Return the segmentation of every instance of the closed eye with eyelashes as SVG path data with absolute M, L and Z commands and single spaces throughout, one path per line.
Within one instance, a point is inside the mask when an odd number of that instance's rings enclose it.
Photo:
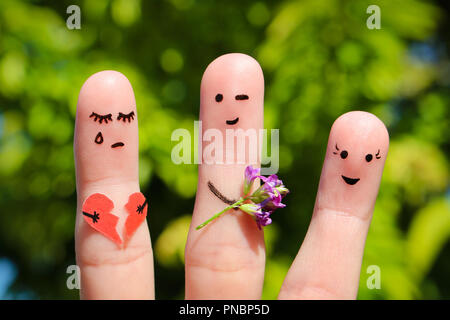
M 106 123 L 108 123 L 108 121 L 112 121 L 112 114 L 102 115 L 100 115 L 94 112 L 92 112 L 92 114 L 88 117 L 90 118 L 94 117 L 94 121 L 98 121 L 100 124 L 104 121 Z
M 119 114 L 117 118 L 118 121 L 122 120 L 124 122 L 129 121 L 127 122 L 132 122 L 130 121 L 135 119 L 134 118 L 135 114 L 134 111 L 130 112 L 129 114 L 125 114 L 121 112 L 119 112 Z

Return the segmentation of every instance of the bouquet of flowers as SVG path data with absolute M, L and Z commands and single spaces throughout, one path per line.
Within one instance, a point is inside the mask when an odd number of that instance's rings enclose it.
M 247 166 L 245 170 L 245 178 L 243 192 L 244 196 L 232 204 L 216 214 L 195 228 L 197 229 L 201 229 L 215 219 L 219 217 L 230 209 L 237 208 L 250 215 L 254 218 L 259 229 L 272 223 L 271 215 L 276 209 L 285 207 L 286 205 L 281 202 L 284 197 L 289 191 L 284 185 L 282 180 L 278 179 L 277 175 L 274 174 L 266 177 L 260 175 L 260 168 L 254 168 L 251 166 Z M 257 190 L 250 194 L 249 193 L 256 178 L 260 178 L 263 183 Z

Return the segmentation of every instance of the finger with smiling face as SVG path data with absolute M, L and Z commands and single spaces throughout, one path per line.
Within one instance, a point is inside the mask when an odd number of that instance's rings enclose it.
M 81 270 L 81 299 L 154 299 L 153 256 L 148 227 L 143 217 L 139 218 L 139 226 L 136 221 L 132 227 L 138 229 L 127 235 L 126 230 L 131 230 L 126 224 L 139 213 L 130 212 L 129 206 L 138 206 L 144 200 L 139 192 L 138 173 L 138 130 L 136 104 L 132 87 L 127 78 L 119 72 L 111 71 L 102 71 L 91 76 L 81 88 L 78 101 L 75 128 L 74 146 L 77 187 L 77 206 L 75 235 L 76 255 L 77 263 Z
M 338 118 L 333 125 L 330 134 L 313 215 L 307 234 L 299 252 L 290 269 L 279 294 L 279 299 L 356 299 L 365 241 L 372 215 L 389 146 L 389 137 L 386 127 L 376 116 L 366 112 L 355 111 L 347 113 Z
M 238 210 L 229 211 L 200 230 L 194 228 L 241 197 L 244 179 L 244 171 L 247 165 L 259 166 L 258 150 L 252 149 L 250 141 L 243 136 L 237 137 L 233 146 L 225 142 L 227 131 L 236 134 L 240 128 L 244 132 L 257 134 L 263 123 L 264 82 L 262 70 L 256 60 L 244 54 L 227 54 L 216 59 L 207 68 L 201 81 L 200 110 L 203 138 L 210 137 L 212 141 L 203 142 L 202 163 L 199 167 L 199 176 L 196 200 L 185 253 L 186 299 L 257 299 L 261 297 L 264 274 L 265 254 L 263 234 L 251 217 Z M 212 151 L 212 142 L 218 142 L 211 135 L 221 134 L 223 144 Z M 245 150 L 237 147 L 246 140 Z

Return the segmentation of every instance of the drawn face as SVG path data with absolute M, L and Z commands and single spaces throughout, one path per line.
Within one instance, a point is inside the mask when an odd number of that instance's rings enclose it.
M 202 137 L 205 133 L 213 131 L 221 134 L 223 139 L 217 148 L 223 147 L 221 160 L 227 161 L 230 155 L 232 160 L 229 165 L 223 165 L 216 166 L 212 154 L 216 155 L 219 151 L 205 152 L 212 144 L 211 139 L 207 142 L 203 139 L 201 156 L 204 161 L 199 170 L 199 181 L 205 181 L 200 186 L 209 188 L 208 193 L 226 203 L 239 198 L 242 188 L 229 181 L 242 181 L 245 167 L 250 164 L 254 166 L 259 166 L 259 159 L 256 155 L 256 162 L 250 161 L 250 154 L 251 150 L 249 140 L 242 141 L 246 136 L 234 137 L 234 145 L 227 145 L 226 138 L 227 132 L 249 131 L 254 130 L 257 139 L 259 139 L 258 133 L 263 124 L 264 88 L 264 79 L 262 70 L 258 62 L 253 58 L 247 55 L 238 53 L 233 53 L 220 56 L 209 64 L 202 77 L 200 95 L 200 119 L 202 123 Z M 245 163 L 238 164 L 238 146 L 241 142 L 245 149 L 239 149 L 239 155 L 242 155 Z M 209 166 L 208 162 L 214 164 Z
M 347 113 L 338 118 L 333 125 L 330 134 L 324 166 L 322 173 L 319 189 L 327 189 L 326 192 L 320 192 L 318 203 L 334 203 L 336 207 L 332 210 L 341 210 L 347 212 L 353 208 L 370 203 L 374 204 L 377 195 L 381 174 L 387 154 L 389 142 L 389 137 L 385 125 L 375 116 L 366 112 L 355 111 Z M 373 202 L 368 202 L 364 200 L 372 198 Z
M 335 144 L 335 148 L 336 150 L 332 152 L 335 155 L 339 155 L 340 158 L 344 160 L 349 156 L 349 152 L 346 150 L 340 150 L 337 143 Z M 361 179 L 356 177 L 353 178 L 345 176 L 346 175 L 341 175 L 341 176 L 345 183 L 349 184 L 350 185 L 355 185 Z M 365 156 L 365 160 L 368 164 L 369 163 L 374 159 L 374 157 L 372 153 L 367 153 Z M 381 157 L 380 153 L 380 149 L 379 148 L 377 152 L 375 155 L 375 159 L 379 160 Z
M 263 107 L 264 83 L 263 74 L 261 68 L 256 60 L 244 54 L 226 54 L 214 60 L 207 68 L 203 76 L 201 86 L 201 96 L 200 119 L 203 121 L 204 129 L 213 128 L 221 130 L 243 128 L 241 129 L 254 128 L 259 128 L 262 119 L 261 112 L 255 112 Z
M 236 101 L 244 100 L 248 100 L 249 98 L 249 96 L 245 94 L 239 94 L 234 97 Z M 239 119 L 239 117 L 234 118 L 236 119 L 231 120 L 227 120 L 224 122 L 228 125 L 234 125 L 238 123 Z M 215 100 L 217 103 L 221 103 L 223 100 L 223 94 L 219 93 L 215 96 Z
M 89 118 L 93 118 L 93 122 L 97 122 L 101 125 L 103 121 L 107 125 L 109 120 L 111 122 L 113 121 L 111 113 L 104 115 L 99 114 L 93 111 L 89 117 Z M 120 112 L 119 113 L 116 119 L 119 121 L 127 122 L 129 123 L 134 120 L 135 115 L 134 111 L 132 111 L 127 114 Z M 104 141 L 103 136 L 101 131 L 100 130 L 93 141 L 97 144 L 102 144 Z M 112 143 L 111 148 L 120 148 L 125 146 L 124 142 L 119 141 L 119 142 Z
M 77 109 L 76 134 L 75 146 L 79 155 L 83 157 L 96 159 L 95 165 L 85 166 L 80 166 L 81 174 L 89 178 L 95 170 L 96 178 L 100 173 L 106 177 L 126 178 L 137 176 L 137 169 L 126 166 L 127 163 L 136 163 L 138 155 L 138 133 L 136 104 L 133 91 L 128 79 L 119 72 L 111 71 L 103 71 L 92 76 L 85 82 L 80 92 Z M 125 173 L 125 177 L 117 177 L 118 171 Z

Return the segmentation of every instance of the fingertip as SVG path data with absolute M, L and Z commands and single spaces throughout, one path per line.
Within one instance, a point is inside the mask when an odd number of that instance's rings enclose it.
M 358 137 L 361 142 L 365 140 L 368 144 L 376 141 L 382 147 L 387 150 L 389 143 L 389 133 L 385 125 L 378 117 L 371 113 L 363 111 L 350 111 L 337 118 L 333 124 L 330 132 L 330 136 L 337 136 L 341 135 Z M 331 138 L 329 142 L 333 142 Z
M 82 85 L 78 99 L 77 108 L 77 114 L 90 113 L 92 109 L 96 107 L 106 111 L 110 108 L 113 109 L 114 105 L 124 103 L 129 105 L 135 107 L 135 99 L 133 90 L 130 82 L 127 77 L 118 71 L 110 70 L 104 70 L 91 75 Z
M 74 148 L 77 178 L 77 182 L 99 181 L 105 178 L 136 180 L 138 175 L 138 130 L 136 104 L 133 89 L 130 82 L 125 75 L 117 71 L 105 70 L 91 75 L 84 83 L 80 90 L 77 106 L 77 113 L 75 123 Z
M 263 73 L 262 69 L 260 65 L 256 59 L 248 55 L 241 53 L 229 53 L 218 57 L 209 64 L 206 69 L 203 75 L 202 80 L 202 87 L 206 84 L 211 80 L 217 76 L 217 73 L 225 73 L 229 76 L 230 75 L 244 76 L 246 74 L 253 78 L 254 81 L 263 80 Z
M 117 87 L 118 85 L 122 86 L 124 84 L 131 87 L 131 83 L 125 75 L 118 71 L 112 70 L 104 70 L 95 73 L 88 77 L 81 87 L 80 94 L 83 94 L 93 86 L 99 86 L 105 88 Z
M 250 164 L 259 166 L 260 158 L 258 150 L 260 134 L 263 124 L 264 98 L 264 79 L 261 67 L 255 59 L 245 54 L 231 53 L 219 57 L 210 63 L 203 74 L 200 92 L 200 109 L 201 139 L 202 147 L 199 151 L 202 162 L 199 167 L 199 180 L 193 216 L 186 247 L 186 295 L 188 299 L 209 297 L 224 298 L 259 298 L 264 276 L 264 266 L 265 260 L 263 234 L 249 216 L 233 210 L 200 231 L 199 226 L 211 217 L 212 213 L 221 211 L 242 196 L 242 191 L 245 167 Z M 244 286 L 241 279 L 246 279 Z
M 241 128 L 244 129 L 254 128 L 259 129 L 262 125 L 263 119 L 264 97 L 264 78 L 262 69 L 258 62 L 252 57 L 248 55 L 240 53 L 229 53 L 221 56 L 212 61 L 206 69 L 202 77 L 200 93 L 200 119 L 203 123 L 203 128 L 215 128 L 220 130 Z
M 369 218 L 372 213 L 379 187 L 389 146 L 389 135 L 386 127 L 380 119 L 371 113 L 360 111 L 352 111 L 342 115 L 333 123 L 330 133 L 325 160 L 320 180 L 317 204 L 319 208 L 329 208 L 365 218 Z

